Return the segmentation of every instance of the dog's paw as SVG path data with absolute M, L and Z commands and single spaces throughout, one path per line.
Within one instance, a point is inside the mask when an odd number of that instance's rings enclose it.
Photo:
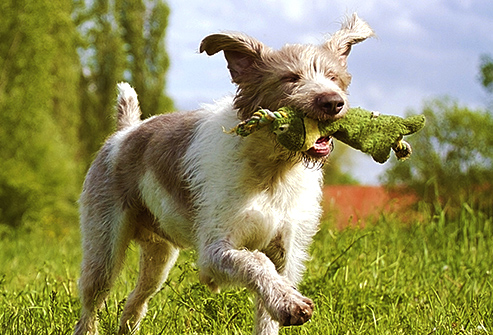
M 298 294 L 291 295 L 290 299 L 287 299 L 279 311 L 279 321 L 280 325 L 284 326 L 288 326 L 301 325 L 308 321 L 311 317 L 313 313 L 314 305 L 311 299 L 304 297 L 298 293 Z

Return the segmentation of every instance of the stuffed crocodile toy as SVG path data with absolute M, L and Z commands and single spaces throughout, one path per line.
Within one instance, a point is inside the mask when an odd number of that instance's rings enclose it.
M 242 136 L 247 136 L 259 129 L 268 126 L 272 132 L 276 134 L 276 138 L 279 144 L 292 151 L 308 151 L 321 138 L 331 136 L 345 143 L 353 148 L 368 154 L 378 163 L 383 163 L 389 159 L 391 148 L 395 153 L 396 157 L 402 160 L 408 158 L 412 154 L 411 146 L 403 140 L 404 136 L 412 134 L 420 130 L 425 125 L 425 119 L 423 115 L 416 115 L 405 118 L 389 115 L 384 115 L 359 108 L 350 108 L 345 116 L 335 121 L 319 121 L 304 117 L 303 111 L 284 107 L 274 112 L 264 109 L 255 112 L 251 118 L 242 122 L 230 131 Z

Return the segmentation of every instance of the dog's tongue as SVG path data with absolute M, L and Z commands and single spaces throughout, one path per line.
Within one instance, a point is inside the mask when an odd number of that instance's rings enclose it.
M 330 154 L 332 150 L 332 138 L 330 137 L 320 137 L 315 143 L 313 147 L 306 151 L 307 154 L 313 157 L 318 158 L 324 157 Z

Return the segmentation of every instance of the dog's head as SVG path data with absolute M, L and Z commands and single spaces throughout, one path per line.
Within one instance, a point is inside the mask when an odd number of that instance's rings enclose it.
M 266 46 L 257 40 L 245 35 L 237 33 L 224 33 L 210 35 L 204 38 L 200 46 L 200 52 L 206 52 L 209 56 L 223 51 L 227 61 L 232 80 L 239 87 L 235 99 L 235 106 L 238 110 L 239 119 L 245 120 L 260 108 L 275 110 L 286 105 L 303 110 L 308 117 L 319 120 L 336 119 L 343 116 L 348 109 L 347 90 L 351 80 L 351 76 L 347 71 L 347 58 L 351 50 L 352 45 L 360 42 L 372 36 L 374 31 L 354 13 L 331 38 L 321 45 L 287 45 L 279 50 L 274 50 Z

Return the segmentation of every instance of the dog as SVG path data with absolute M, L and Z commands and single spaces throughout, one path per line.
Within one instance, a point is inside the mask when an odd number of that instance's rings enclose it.
M 196 248 L 198 255 L 199 280 L 215 291 L 224 286 L 244 286 L 256 296 L 254 335 L 277 335 L 280 326 L 301 325 L 311 318 L 314 306 L 312 301 L 300 293 L 296 288 L 302 277 L 309 244 L 318 227 L 321 214 L 322 165 L 332 150 L 332 138 L 320 138 L 307 152 L 293 153 L 276 144 L 275 135 L 264 128 L 245 138 L 224 132 L 250 117 L 260 107 L 272 110 L 285 106 L 301 109 L 307 117 L 317 120 L 334 120 L 343 116 L 348 108 L 347 89 L 352 78 L 347 70 L 347 58 L 353 45 L 373 36 L 373 30 L 355 14 L 346 19 L 341 28 L 321 45 L 287 45 L 278 50 L 271 49 L 255 39 L 241 33 L 218 33 L 207 36 L 201 42 L 200 51 L 212 55 L 223 51 L 233 83 L 237 85 L 237 94 L 190 112 L 178 112 L 150 117 L 142 122 L 137 94 L 128 83 L 118 84 L 117 113 L 117 131 L 105 142 L 88 171 L 80 199 L 80 214 L 83 254 L 79 284 L 82 309 L 74 334 L 97 334 L 97 311 L 103 303 L 122 266 L 126 250 L 131 240 L 135 240 L 141 249 L 139 278 L 136 287 L 128 297 L 121 316 L 119 332 L 123 334 L 135 332 L 146 312 L 149 300 L 160 288 L 177 258 L 180 249 Z

